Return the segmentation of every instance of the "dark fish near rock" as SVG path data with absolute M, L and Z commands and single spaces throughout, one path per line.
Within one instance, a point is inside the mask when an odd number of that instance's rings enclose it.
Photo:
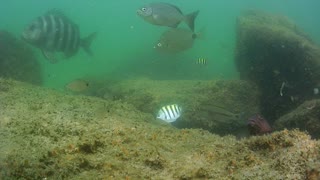
M 90 55 L 93 54 L 90 48 L 91 42 L 95 37 L 97 33 L 93 33 L 84 39 L 80 39 L 80 31 L 78 25 L 74 23 L 62 13 L 56 10 L 52 10 L 41 16 L 37 18 L 28 25 L 25 29 L 22 34 L 22 38 L 28 42 L 36 47 L 41 49 L 44 55 L 50 62 L 54 63 L 57 61 L 52 53 L 57 52 L 62 52 L 67 56 L 65 57 L 70 57 L 76 54 L 80 47 L 83 47 L 86 52 Z
M 157 50 L 161 52 L 170 53 L 177 53 L 183 51 L 192 47 L 194 43 L 195 39 L 199 38 L 200 33 L 195 33 L 187 29 L 183 29 L 179 28 L 175 29 L 172 28 L 164 32 L 154 47 Z
M 175 28 L 183 21 L 185 21 L 191 30 L 194 31 L 194 22 L 199 12 L 200 11 L 196 11 L 191 13 L 187 15 L 183 15 L 182 11 L 176 6 L 173 5 L 168 3 L 163 3 L 159 2 L 157 3 L 152 3 L 148 4 L 137 10 L 137 14 L 141 17 L 146 21 L 152 24 L 162 26 L 167 26 Z
M 272 129 L 267 121 L 263 117 L 259 115 L 255 115 L 249 119 L 248 124 L 249 131 L 251 135 L 260 135 L 267 134 L 272 132 Z

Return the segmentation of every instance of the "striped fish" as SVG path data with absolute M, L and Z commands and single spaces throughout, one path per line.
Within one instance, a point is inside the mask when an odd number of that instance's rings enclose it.
M 158 113 L 157 118 L 167 122 L 170 123 L 176 121 L 181 115 L 181 108 L 176 104 L 171 104 L 173 105 L 168 105 L 164 106 L 160 109 Z
M 204 58 L 198 58 L 196 62 L 196 64 L 201 65 L 206 65 L 207 64 L 207 60 Z
M 22 38 L 28 42 L 36 47 L 41 49 L 44 55 L 50 62 L 55 63 L 54 52 L 63 52 L 66 57 L 70 57 L 76 54 L 80 47 L 83 47 L 86 52 L 90 55 L 92 55 L 92 51 L 90 50 L 90 46 L 92 41 L 96 35 L 96 33 L 93 33 L 84 39 L 80 39 L 80 34 L 79 27 L 68 18 L 62 13 L 56 10 L 51 10 L 44 15 L 37 18 L 28 25 L 25 29 L 22 34 Z

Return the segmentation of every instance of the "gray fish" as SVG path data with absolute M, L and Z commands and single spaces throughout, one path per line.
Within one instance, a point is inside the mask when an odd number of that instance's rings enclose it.
M 200 11 L 196 11 L 186 15 L 183 15 L 182 11 L 176 6 L 173 5 L 168 3 L 163 3 L 160 2 L 156 3 L 152 3 L 148 4 L 137 10 L 137 14 L 141 17 L 146 21 L 152 24 L 162 26 L 167 26 L 175 28 L 183 21 L 185 21 L 192 31 L 194 31 L 194 22 L 199 12 Z
M 90 47 L 92 41 L 95 37 L 97 33 L 93 33 L 84 39 L 80 39 L 80 32 L 77 24 L 74 23 L 62 13 L 56 10 L 52 10 L 41 16 L 37 18 L 28 25 L 25 29 L 22 34 L 22 38 L 28 42 L 36 47 L 41 49 L 44 55 L 50 62 L 55 63 L 56 61 L 53 54 L 55 52 L 62 52 L 67 56 L 65 57 L 70 57 L 76 54 L 80 47 L 83 47 L 86 52 L 90 55 L 93 55 Z
M 199 37 L 200 34 L 197 34 L 187 29 L 183 29 L 179 28 L 175 29 L 172 28 L 164 32 L 154 47 L 157 50 L 161 52 L 170 53 L 175 53 L 183 51 L 192 47 L 195 39 Z

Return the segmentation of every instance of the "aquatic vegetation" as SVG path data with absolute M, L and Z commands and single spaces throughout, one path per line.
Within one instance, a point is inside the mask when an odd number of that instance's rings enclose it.
M 31 49 L 27 46 L 20 40 L 16 38 L 10 33 L 4 30 L 0 30 L 0 77 L 16 79 L 17 80 L 28 82 L 35 84 L 41 84 L 42 80 L 41 73 L 41 68 L 34 54 Z
M 1 112 L 1 122 L 8 118 L 10 122 L 8 126 L 0 126 L 1 139 L 0 144 L 0 177 L 5 177 L 9 179 L 108 179 L 150 179 L 154 178 L 165 179 L 252 179 L 259 176 L 263 179 L 271 179 L 276 176 L 282 179 L 302 179 L 317 176 L 317 169 L 320 165 L 320 146 L 319 141 L 313 140 L 306 134 L 297 130 L 276 132 L 265 136 L 256 136 L 238 141 L 234 136 L 227 136 L 221 137 L 200 129 L 177 129 L 165 123 L 161 123 L 147 113 L 143 113 L 137 110 L 129 103 L 117 101 L 108 101 L 93 97 L 73 96 L 19 82 L 11 81 L 12 90 L 5 94 L 0 93 L 0 97 L 7 96 L 4 106 Z M 32 110 L 27 106 L 31 104 L 41 104 L 43 108 L 36 108 Z M 111 111 L 104 111 L 105 115 L 95 114 L 105 108 Z

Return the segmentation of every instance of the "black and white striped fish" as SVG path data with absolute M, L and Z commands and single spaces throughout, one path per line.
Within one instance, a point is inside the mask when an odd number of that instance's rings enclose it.
M 83 47 L 86 52 L 90 55 L 92 55 L 92 51 L 90 49 L 90 45 L 96 34 L 97 33 L 93 33 L 84 39 L 80 39 L 80 33 L 78 25 L 74 23 L 62 13 L 56 10 L 51 10 L 44 15 L 37 18 L 28 25 L 25 29 L 22 34 L 22 38 L 31 44 L 41 49 L 46 58 L 53 63 L 56 62 L 53 53 L 56 52 L 62 52 L 68 57 L 75 55 L 79 49 L 79 47 Z
M 158 113 L 157 118 L 165 121 L 169 123 L 176 121 L 181 115 L 181 111 L 182 111 L 181 107 L 180 107 L 176 104 L 171 104 L 173 105 L 168 105 L 164 106 L 160 109 Z
M 199 58 L 196 60 L 196 64 L 199 65 L 207 65 L 207 59 L 205 58 Z

